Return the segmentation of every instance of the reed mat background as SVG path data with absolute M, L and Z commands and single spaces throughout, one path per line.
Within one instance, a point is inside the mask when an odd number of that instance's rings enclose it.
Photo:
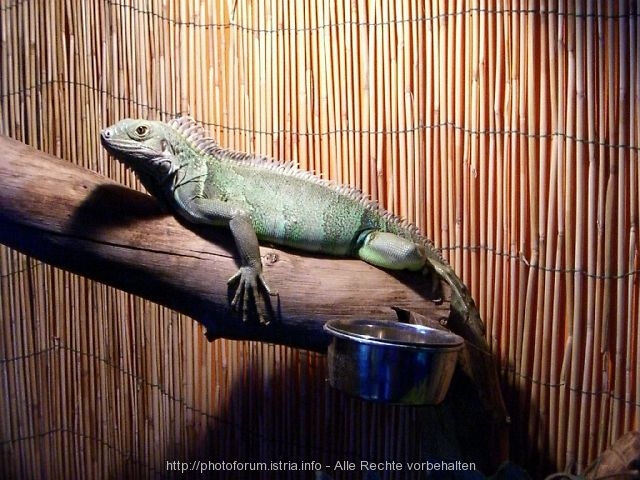
M 3 0 L 0 5 L 0 132 L 139 189 L 139 183 L 99 146 L 99 130 L 123 117 L 169 118 L 187 112 L 203 123 L 222 145 L 295 161 L 332 179 L 360 187 L 391 210 L 412 220 L 442 249 L 477 298 L 499 366 L 512 421 L 512 458 L 538 475 L 571 466 L 580 471 L 606 446 L 627 431 L 640 428 L 640 304 L 638 243 L 640 112 L 640 25 L 637 1 L 352 1 L 148 1 L 106 0 L 53 2 Z M 417 431 L 415 410 L 373 405 L 343 397 L 326 386 L 324 356 L 272 345 L 228 341 L 206 342 L 199 324 L 140 299 L 66 273 L 4 248 L 0 249 L 0 476 L 7 478 L 108 478 L 174 476 L 166 462 L 201 460 L 317 461 L 327 465 L 339 460 L 420 461 L 424 437 Z

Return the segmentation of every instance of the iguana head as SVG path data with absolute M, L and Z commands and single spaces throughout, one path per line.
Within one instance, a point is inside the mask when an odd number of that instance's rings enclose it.
M 167 124 L 157 121 L 134 119 L 125 119 L 101 131 L 101 141 L 106 150 L 127 166 L 131 168 L 140 175 L 141 179 L 150 178 L 157 182 L 162 183 L 175 173 L 178 167 L 176 158 L 174 154 L 174 148 L 176 144 L 175 133 Z

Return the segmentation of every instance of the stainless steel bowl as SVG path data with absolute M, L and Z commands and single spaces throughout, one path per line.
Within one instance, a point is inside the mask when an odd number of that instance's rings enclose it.
M 351 395 L 374 401 L 408 405 L 438 404 L 443 400 L 448 390 L 457 360 L 458 351 L 462 348 L 464 340 L 453 333 L 424 326 L 388 321 L 362 320 L 331 320 L 325 324 L 324 329 L 333 336 L 328 352 L 329 381 L 332 386 Z

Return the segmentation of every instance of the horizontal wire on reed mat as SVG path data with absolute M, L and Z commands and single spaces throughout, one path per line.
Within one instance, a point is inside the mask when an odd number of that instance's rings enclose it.
M 515 2 L 479 1 L 252 1 L 92 0 L 84 2 L 5 1 L 0 4 L 0 132 L 140 190 L 138 179 L 107 156 L 100 143 L 99 130 L 126 116 L 165 119 L 190 114 L 223 146 L 292 161 L 323 176 L 358 188 L 388 209 L 414 223 L 438 246 L 470 289 L 481 310 L 511 416 L 512 459 L 539 475 L 568 468 L 580 472 L 624 432 L 640 429 L 640 260 L 638 251 L 640 120 L 640 21 L 637 1 Z M 33 478 L 46 471 L 57 477 L 171 477 L 166 461 L 233 458 L 242 461 L 303 458 L 323 462 L 367 458 L 419 460 L 424 441 L 416 432 L 416 411 L 361 403 L 338 395 L 326 385 L 323 355 L 267 344 L 223 340 L 208 343 L 199 324 L 166 308 L 38 262 L 0 246 L 1 471 L 9 478 Z M 331 422 L 325 419 L 336 412 L 348 413 Z

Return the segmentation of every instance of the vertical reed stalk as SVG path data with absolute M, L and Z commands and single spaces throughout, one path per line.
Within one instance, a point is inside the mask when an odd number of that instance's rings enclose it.
M 626 275 L 618 275 L 616 281 L 616 305 L 614 375 L 614 397 L 610 437 L 610 441 L 614 441 L 624 433 L 623 426 L 623 409 L 621 399 L 625 399 L 626 344 L 627 326 L 624 319 L 628 318 L 627 306 Z M 617 149 L 616 153 L 618 166 L 617 187 L 617 228 L 616 235 L 617 241 L 616 250 L 617 254 L 616 265 L 616 272 L 625 272 L 628 264 L 626 243 L 628 239 L 629 220 L 628 213 L 629 192 L 627 183 L 629 177 L 627 173 L 629 161 L 628 149 Z M 615 128 L 617 134 L 616 141 L 617 145 L 629 145 L 629 62 L 621 61 L 617 63 L 619 68 L 617 74 L 617 113 L 616 117 L 617 121 Z M 629 36 L 628 19 L 616 24 L 618 36 L 617 43 L 618 47 L 617 52 L 621 58 L 629 58 Z M 621 0 L 618 3 L 617 14 L 629 17 L 628 5 Z

